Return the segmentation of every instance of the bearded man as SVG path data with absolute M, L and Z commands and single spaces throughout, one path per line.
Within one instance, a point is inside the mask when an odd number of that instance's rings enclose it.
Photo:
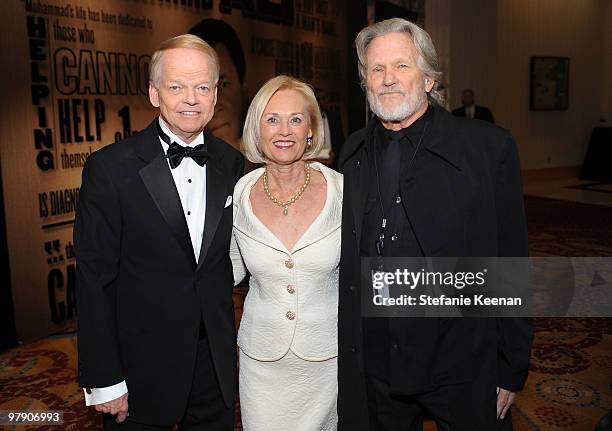
M 441 107 L 442 97 L 438 90 L 441 79 L 436 51 L 427 33 L 409 21 L 395 18 L 371 25 L 360 32 L 356 39 L 360 76 L 375 118 L 363 129 L 352 134 L 344 145 L 339 164 L 344 180 L 339 306 L 339 388 L 338 409 L 340 430 L 409 430 L 418 427 L 425 413 L 435 419 L 439 430 L 468 431 L 487 431 L 512 428 L 509 407 L 526 380 L 533 330 L 530 319 L 506 318 L 364 318 L 360 304 L 368 286 L 360 286 L 361 258 L 378 257 L 476 257 L 527 256 L 527 234 L 518 156 L 514 140 L 506 130 L 484 122 L 456 118 Z

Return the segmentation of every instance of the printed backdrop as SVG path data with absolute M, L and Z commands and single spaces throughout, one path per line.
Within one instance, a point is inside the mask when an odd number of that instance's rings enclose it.
M 82 166 L 91 152 L 132 134 L 146 126 L 156 114 L 149 103 L 147 93 L 150 56 L 162 40 L 185 32 L 206 17 L 220 19 L 231 25 L 238 33 L 246 59 L 245 87 L 250 98 L 266 80 L 279 73 L 291 74 L 311 83 L 328 109 L 337 109 L 345 116 L 346 34 L 341 16 L 344 0 L 277 0 L 244 2 L 232 0 L 37 0 L 8 0 L 0 2 L 0 12 L 5 23 L 0 46 L 3 53 L 3 102 L 0 106 L 0 148 L 12 288 L 18 339 L 26 341 L 74 327 L 76 313 L 75 292 L 75 265 L 72 231 L 80 184 Z

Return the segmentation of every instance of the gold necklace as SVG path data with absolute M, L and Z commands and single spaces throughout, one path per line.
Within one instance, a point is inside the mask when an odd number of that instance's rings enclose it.
M 310 163 L 305 163 L 306 174 L 306 178 L 304 183 L 296 194 L 287 201 L 283 202 L 271 194 L 269 190 L 268 177 L 268 172 L 266 166 L 263 176 L 263 185 L 264 191 L 268 198 L 274 203 L 282 207 L 283 209 L 283 215 L 288 215 L 288 207 L 297 201 L 302 195 L 305 190 L 309 184 L 310 180 Z

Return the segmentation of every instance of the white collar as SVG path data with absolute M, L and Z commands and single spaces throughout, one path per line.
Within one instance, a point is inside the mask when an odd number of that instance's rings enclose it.
M 171 142 L 175 142 L 180 145 L 184 147 L 193 147 L 200 144 L 204 144 L 204 135 L 202 131 L 190 144 L 185 142 L 171 131 L 163 119 L 159 116 L 158 120 L 161 128 L 163 132 L 169 136 Z M 160 139 L 162 145 L 165 152 L 167 152 L 169 145 Z

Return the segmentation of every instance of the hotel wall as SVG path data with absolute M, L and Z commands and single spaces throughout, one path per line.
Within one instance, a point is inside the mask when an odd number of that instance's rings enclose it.
M 460 106 L 460 95 L 463 88 L 473 88 L 477 94 L 477 103 L 491 107 L 498 124 L 511 130 L 517 140 L 523 170 L 581 165 L 592 128 L 599 125 L 602 117 L 610 119 L 612 104 L 611 90 L 612 64 L 612 2 L 605 0 L 458 0 L 450 2 L 432 0 L 427 9 L 426 27 L 431 28 L 436 44 L 449 44 L 449 66 L 446 70 L 451 107 Z M 531 56 L 557 56 L 570 58 L 569 110 L 563 111 L 529 112 L 529 64 Z M 450 14 L 441 12 L 440 8 L 449 8 Z M 446 33 L 437 30 L 450 27 Z

